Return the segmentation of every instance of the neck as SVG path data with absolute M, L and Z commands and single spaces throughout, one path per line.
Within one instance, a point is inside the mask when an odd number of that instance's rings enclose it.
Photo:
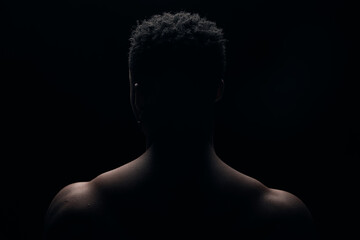
M 147 138 L 147 149 L 146 151 L 149 155 L 155 166 L 161 166 L 168 169 L 175 169 L 188 172 L 194 170 L 203 168 L 207 166 L 215 159 L 217 159 L 213 144 L 213 136 L 197 136 L 192 134 L 190 135 L 183 134 L 170 137 L 166 137 L 159 139 Z

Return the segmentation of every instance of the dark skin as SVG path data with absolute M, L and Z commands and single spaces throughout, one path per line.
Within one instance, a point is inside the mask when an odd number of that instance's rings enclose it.
M 314 228 L 312 218 L 307 208 L 301 200 L 292 194 L 284 191 L 269 188 L 258 181 L 235 170 L 223 162 L 215 153 L 212 138 L 212 124 L 199 124 L 199 132 L 187 131 L 187 125 L 176 124 L 159 135 L 153 137 L 154 132 L 145 124 L 144 131 L 147 136 L 147 148 L 144 154 L 132 161 L 111 171 L 102 174 L 90 181 L 71 184 L 62 189 L 56 196 L 49 207 L 45 227 L 45 238 L 49 240 L 59 239 L 208 239 L 314 239 Z M 131 81 L 131 101 L 135 116 L 139 119 L 144 109 L 143 98 L 138 90 L 139 86 Z M 223 82 L 220 83 L 214 102 L 220 100 L 223 92 Z

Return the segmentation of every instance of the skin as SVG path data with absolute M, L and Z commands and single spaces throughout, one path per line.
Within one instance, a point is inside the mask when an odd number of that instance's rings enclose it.
M 206 131 L 189 136 L 190 132 L 180 126 L 159 137 L 150 136 L 151 131 L 145 127 L 144 131 L 147 136 L 147 149 L 140 157 L 118 168 L 100 175 L 88 182 L 81 182 L 68 185 L 57 194 L 50 205 L 46 218 L 45 231 L 45 239 L 189 239 L 302 239 L 314 239 L 314 228 L 311 216 L 307 208 L 299 198 L 288 192 L 269 188 L 255 179 L 240 173 L 226 164 L 216 155 L 213 144 L 211 124 L 203 124 Z M 131 84 L 131 102 L 135 116 L 139 120 L 143 110 L 142 96 L 138 90 L 138 84 Z M 213 102 L 220 100 L 223 92 L 224 85 L 222 81 Z

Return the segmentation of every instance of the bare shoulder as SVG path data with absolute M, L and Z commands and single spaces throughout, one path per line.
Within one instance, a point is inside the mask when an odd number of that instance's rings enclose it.
M 253 236 L 252 239 L 300 239 L 316 239 L 316 233 L 312 217 L 309 210 L 302 200 L 293 194 L 285 191 L 269 188 L 261 182 L 234 169 L 222 162 L 217 169 L 221 169 L 216 173 L 221 192 L 229 191 L 234 200 L 234 205 L 230 207 L 235 210 L 239 217 L 239 224 L 244 225 L 244 222 L 249 225 L 250 234 L 255 233 L 262 236 Z M 250 216 L 245 216 L 243 223 L 244 212 L 248 212 Z M 224 195 L 228 196 L 227 192 Z M 246 211 L 243 210 L 245 206 Z
M 85 232 L 89 232 L 88 230 L 96 216 L 95 215 L 99 208 L 98 195 L 95 188 L 91 182 L 77 182 L 69 185 L 63 188 L 53 199 L 48 209 L 45 221 L 45 239 L 74 239 L 84 235 Z
M 48 214 L 53 214 L 66 209 L 75 209 L 88 208 L 94 202 L 96 197 L 96 193 L 94 185 L 89 182 L 79 182 L 68 185 L 60 190 L 54 198 L 49 207 Z
M 266 205 L 267 208 L 271 211 L 282 213 L 294 213 L 308 215 L 308 217 L 310 217 L 309 212 L 307 208 L 303 202 L 298 197 L 293 194 L 286 191 L 275 189 L 268 188 L 267 191 L 264 192 L 262 200 L 262 204 Z
M 269 188 L 256 179 L 239 172 L 224 164 L 223 165 L 223 174 L 222 179 L 226 179 L 226 184 L 232 186 L 232 190 L 245 193 L 247 197 L 250 197 L 252 201 L 257 203 L 256 207 L 261 215 L 268 216 L 272 219 L 281 219 L 287 221 L 291 219 L 312 222 L 312 218 L 308 209 L 301 199 L 289 192 L 281 190 Z
M 315 228 L 311 214 L 307 207 L 300 198 L 291 193 L 281 190 L 268 188 L 263 194 L 259 202 L 259 208 L 262 214 L 273 227 L 270 235 L 275 239 L 315 239 Z

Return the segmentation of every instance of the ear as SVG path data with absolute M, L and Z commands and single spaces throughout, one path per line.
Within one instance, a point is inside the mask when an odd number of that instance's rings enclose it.
M 135 115 L 137 121 L 140 122 L 142 117 L 144 106 L 144 98 L 141 92 L 141 87 L 138 83 L 134 83 L 133 88 L 133 100 L 132 105 L 133 111 Z
M 130 101 L 132 109 L 136 119 L 139 122 L 141 120 L 141 116 L 143 111 L 144 103 L 144 99 L 141 93 L 139 84 L 135 82 L 135 84 L 132 80 L 130 71 L 129 70 L 130 89 Z
M 217 102 L 221 100 L 223 95 L 224 89 L 224 81 L 222 78 L 218 86 L 216 95 L 215 102 Z
M 143 111 L 144 105 L 144 99 L 143 95 L 141 91 L 141 87 L 138 83 L 134 83 L 134 91 L 135 97 L 134 95 L 135 99 L 134 100 L 136 109 L 139 111 Z

